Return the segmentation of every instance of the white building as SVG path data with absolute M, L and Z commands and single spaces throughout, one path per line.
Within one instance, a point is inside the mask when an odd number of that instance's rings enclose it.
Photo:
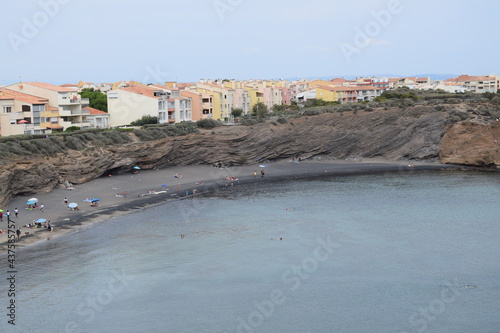
M 58 111 L 58 115 L 62 120 L 59 124 L 65 129 L 71 126 L 77 126 L 83 128 L 89 128 L 90 124 L 85 122 L 84 119 L 83 107 L 88 106 L 89 102 L 88 98 L 82 98 L 73 88 L 63 87 L 41 82 L 23 82 L 8 86 L 7 88 L 16 91 L 32 95 L 39 96 L 48 100 L 51 107 L 55 107 Z
M 133 85 L 112 90 L 107 93 L 108 101 L 108 112 L 110 116 L 110 126 L 113 127 L 126 125 L 147 115 L 150 116 L 158 117 L 160 123 L 177 123 L 183 121 L 191 121 L 191 99 L 186 97 L 181 97 L 178 89 L 158 86 Z

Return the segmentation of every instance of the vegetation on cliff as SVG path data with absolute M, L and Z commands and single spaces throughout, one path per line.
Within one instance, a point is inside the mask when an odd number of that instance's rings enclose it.
M 179 165 L 207 164 L 217 166 L 242 165 L 256 161 L 284 159 L 299 156 L 306 159 L 319 156 L 330 159 L 379 158 L 390 160 L 439 160 L 451 163 L 462 163 L 491 166 L 500 163 L 499 146 L 494 141 L 500 138 L 500 122 L 495 121 L 500 115 L 499 107 L 495 100 L 496 96 L 460 96 L 451 98 L 392 98 L 385 101 L 336 105 L 317 103 L 315 107 L 282 109 L 269 113 L 267 118 L 243 118 L 241 123 L 249 126 L 213 126 L 207 122 L 170 125 L 151 124 L 135 129 L 109 130 L 82 130 L 71 133 L 52 134 L 47 137 L 39 136 L 0 137 L 0 153 L 4 161 L 0 167 L 0 205 L 15 195 L 51 191 L 55 186 L 68 182 L 79 184 L 105 175 L 129 172 L 137 165 L 144 169 L 156 169 Z M 473 151 L 481 151 L 472 158 L 468 158 Z M 474 135 L 479 130 L 487 135 Z M 463 126 L 469 123 L 483 126 Z

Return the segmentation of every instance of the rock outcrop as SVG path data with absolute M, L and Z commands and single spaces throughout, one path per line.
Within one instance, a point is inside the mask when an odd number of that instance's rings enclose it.
M 500 166 L 500 120 L 490 124 L 483 124 L 471 122 L 461 122 L 450 125 L 447 129 L 442 142 L 440 154 L 440 161 L 443 163 L 451 163 L 478 166 Z
M 15 195 L 51 191 L 55 186 L 69 182 L 74 184 L 83 183 L 109 173 L 114 174 L 128 172 L 136 165 L 144 169 L 164 168 L 168 166 L 205 164 L 223 166 L 248 164 L 260 160 L 274 160 L 299 156 L 306 159 L 318 155 L 334 159 L 343 159 L 363 157 L 368 158 L 378 157 L 390 160 L 406 159 L 425 160 L 438 160 L 441 142 L 447 126 L 451 123 L 449 115 L 445 112 L 437 112 L 430 106 L 419 105 L 404 109 L 397 109 L 336 113 L 325 113 L 320 115 L 289 119 L 287 123 L 268 122 L 250 126 L 226 126 L 187 135 L 142 142 L 135 137 L 130 143 L 115 145 L 88 145 L 82 150 L 70 150 L 48 156 L 20 157 L 4 160 L 0 168 L 0 205 Z M 498 124 L 481 127 L 475 124 L 457 124 L 448 129 L 441 158 L 441 162 L 480 165 L 498 164 L 499 159 L 498 150 L 482 150 L 476 153 L 476 148 L 494 142 L 494 133 L 498 136 Z

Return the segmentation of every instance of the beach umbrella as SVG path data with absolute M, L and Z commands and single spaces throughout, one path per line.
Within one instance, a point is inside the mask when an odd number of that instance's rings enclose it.
M 69 203 L 68 206 L 70 208 L 75 208 L 79 205 L 77 203 L 71 202 L 73 203 Z
M 140 170 L 141 168 L 137 166 L 132 167 L 137 170 Z
M 47 220 L 43 218 L 39 218 L 41 219 L 38 219 L 34 222 L 41 223 L 48 221 Z
M 72 187 L 67 187 L 66 190 L 73 190 L 76 188 Z
M 18 124 L 24 123 L 28 123 L 29 122 L 25 120 L 21 120 L 17 122 L 19 123 Z
M 93 198 L 87 198 L 82 201 L 89 202 L 93 202 L 91 201 L 95 199 Z
M 28 205 L 32 205 L 36 203 L 35 201 L 27 201 L 26 204 Z
M 38 202 L 39 200 L 38 199 L 33 197 L 33 198 L 28 199 L 28 201 Z
M 267 165 L 260 165 L 258 166 L 262 168 L 267 167 Z
M 100 199 L 91 199 L 91 202 L 95 202 L 100 201 Z
M 3 212 L 2 208 L 1 210 L 0 208 L 0 212 Z

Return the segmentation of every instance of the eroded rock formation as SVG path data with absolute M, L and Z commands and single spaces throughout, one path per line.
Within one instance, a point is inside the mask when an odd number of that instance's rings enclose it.
M 356 157 L 378 157 L 390 160 L 404 159 L 427 160 L 437 160 L 440 153 L 440 145 L 447 126 L 451 123 L 449 115 L 445 112 L 437 112 L 429 106 L 420 105 L 402 110 L 397 109 L 338 113 L 326 113 L 321 115 L 290 119 L 284 124 L 268 122 L 249 127 L 243 126 L 231 126 L 219 127 L 212 130 L 202 130 L 198 133 L 146 142 L 141 142 L 134 137 L 132 143 L 100 146 L 88 145 L 84 150 L 70 150 L 50 156 L 20 157 L 4 160 L 0 168 L 0 205 L 16 194 L 50 192 L 55 186 L 69 182 L 76 184 L 85 182 L 109 173 L 127 172 L 136 164 L 143 169 L 162 168 L 177 165 L 215 164 L 220 165 L 240 165 L 254 162 L 258 158 L 264 160 L 273 160 L 298 156 L 308 158 L 319 155 L 337 159 Z M 448 128 L 441 154 L 441 162 L 480 165 L 499 164 L 498 146 L 493 146 L 494 138 L 499 137 L 499 123 L 488 126 L 475 124 L 461 123 Z

